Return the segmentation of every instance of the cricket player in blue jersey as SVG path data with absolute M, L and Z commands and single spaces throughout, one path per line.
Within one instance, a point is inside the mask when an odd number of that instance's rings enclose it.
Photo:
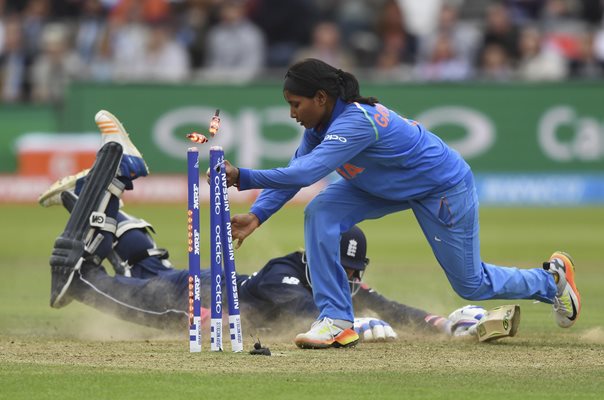
M 111 182 L 106 191 L 100 190 L 97 196 L 103 200 L 90 218 L 84 217 L 87 226 L 95 215 L 97 221 L 103 222 L 91 226 L 82 246 L 71 240 L 57 239 L 51 258 L 51 307 L 60 309 L 75 300 L 128 321 L 161 329 L 179 330 L 183 332 L 188 322 L 188 271 L 174 268 L 170 262 L 167 250 L 158 248 L 151 235 L 155 231 L 149 223 L 124 212 L 120 205 L 123 190 L 133 190 L 134 180 L 148 175 L 148 168 L 120 121 L 108 111 L 100 110 L 94 118 L 101 131 L 103 144 L 118 142 L 123 150 L 117 171 L 109 176 Z M 449 319 L 387 299 L 363 283 L 362 277 L 369 263 L 366 238 L 360 228 L 354 226 L 340 236 L 341 264 L 348 283 L 355 294 L 355 309 L 368 312 L 373 316 L 356 318 L 354 328 L 367 340 L 383 340 L 397 338 L 388 321 L 397 327 L 416 327 L 424 332 L 443 333 L 452 336 L 475 334 L 479 317 L 462 315 Z M 320 314 L 313 300 L 312 286 L 307 270 L 306 253 L 302 250 L 271 260 L 254 275 L 238 274 L 237 281 L 243 316 L 249 327 L 256 328 L 269 328 L 275 324 L 292 326 L 301 318 L 306 323 Z M 86 197 L 84 185 L 95 187 L 100 184 L 91 180 L 100 172 L 85 170 L 77 174 L 60 179 L 39 196 L 39 203 L 44 207 L 62 205 L 73 213 L 78 202 L 97 203 L 98 198 Z M 208 305 L 211 281 L 210 269 L 203 269 L 201 275 L 202 304 Z M 108 259 L 116 272 L 111 276 L 102 264 Z M 209 316 L 208 309 L 202 315 Z M 85 252 L 77 252 L 83 247 Z
M 576 321 L 581 308 L 580 297 L 575 284 L 573 262 L 568 254 L 556 250 L 542 268 L 521 269 L 484 263 L 480 255 L 478 203 L 472 170 L 460 155 L 418 122 L 406 118 L 380 104 L 376 98 L 360 96 L 359 82 L 354 76 L 316 59 L 306 59 L 291 66 L 285 76 L 283 94 L 290 107 L 290 116 L 305 128 L 301 143 L 287 167 L 268 170 L 255 170 L 226 166 L 230 184 L 241 190 L 265 188 L 247 214 L 233 215 L 233 237 L 241 244 L 245 238 L 277 211 L 303 187 L 308 186 L 335 171 L 341 176 L 312 200 L 305 209 L 305 248 L 313 286 L 314 300 L 321 314 L 308 332 L 297 335 L 294 342 L 301 348 L 345 347 L 356 344 L 359 337 L 352 328 L 354 316 L 348 280 L 340 264 L 339 242 L 341 234 L 365 219 L 373 219 L 404 210 L 412 210 L 451 286 L 461 297 L 471 300 L 502 299 L 533 299 L 553 304 L 557 324 L 567 328 Z

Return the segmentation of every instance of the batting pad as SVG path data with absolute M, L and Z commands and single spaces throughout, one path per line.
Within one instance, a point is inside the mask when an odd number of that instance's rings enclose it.
M 515 336 L 520 322 L 520 305 L 504 305 L 488 311 L 479 322 L 476 330 L 479 341 L 488 341 L 510 336 Z
M 103 208 L 100 204 L 103 202 L 105 193 L 116 174 L 120 163 L 123 151 L 122 147 L 119 143 L 113 142 L 109 142 L 101 148 L 97 154 L 96 160 L 90 172 L 87 177 L 82 190 L 72 210 L 64 231 L 61 236 L 70 239 L 83 240 L 88 233 L 91 223 L 95 223 L 92 213 Z
M 119 167 L 123 151 L 122 147 L 119 143 L 109 142 L 100 149 L 94 164 L 85 182 L 81 193 L 74 205 L 71 213 L 63 232 L 56 240 L 50 260 L 51 270 L 51 294 L 50 305 L 54 308 L 61 308 L 70 301 L 66 293 L 71 283 L 75 271 L 81 267 L 91 239 L 95 227 L 104 226 L 106 218 L 104 213 L 97 210 L 104 210 L 109 197 L 105 195 Z M 61 194 L 63 202 L 69 199 L 66 192 Z

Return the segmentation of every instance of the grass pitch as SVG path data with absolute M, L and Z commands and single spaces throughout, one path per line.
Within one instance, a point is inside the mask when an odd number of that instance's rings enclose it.
M 556 249 L 569 251 L 577 265 L 577 281 L 583 300 L 582 318 L 568 331 L 555 327 L 549 306 L 521 300 L 522 319 L 518 336 L 489 344 L 422 336 L 413 332 L 399 331 L 400 340 L 392 343 L 362 344 L 350 350 L 300 351 L 291 343 L 291 337 L 272 333 L 262 333 L 259 338 L 273 351 L 273 357 L 209 353 L 206 331 L 203 354 L 189 354 L 186 334 L 173 336 L 124 322 L 76 303 L 60 310 L 49 309 L 48 302 L 50 279 L 48 259 L 53 241 L 63 228 L 67 214 L 59 208 L 46 210 L 30 206 L 4 206 L 0 208 L 1 277 L 0 282 L 0 399 L 122 399 L 243 398 L 250 399 L 347 398 L 446 399 L 477 397 L 491 399 L 536 399 L 601 398 L 604 388 L 604 276 L 602 270 L 604 227 L 604 208 L 559 209 L 481 209 L 482 259 L 501 265 L 536 267 Z M 361 224 L 369 239 L 368 254 L 372 261 L 365 280 L 385 296 L 443 315 L 466 303 L 453 292 L 436 262 L 410 211 Z M 303 207 L 288 207 L 276 215 L 251 237 L 237 253 L 237 270 L 251 274 L 269 259 L 302 247 Z M 186 267 L 186 211 L 176 206 L 135 206 L 127 210 L 155 224 L 158 245 L 169 249 L 175 266 Z M 491 301 L 482 303 L 486 308 L 510 302 Z M 247 351 L 253 346 L 249 335 L 245 345 Z M 202 255 L 202 264 L 207 265 L 208 253 Z

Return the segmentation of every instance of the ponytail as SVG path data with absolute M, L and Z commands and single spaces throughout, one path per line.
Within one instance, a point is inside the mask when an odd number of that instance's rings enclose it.
M 379 101 L 374 97 L 362 97 L 360 94 L 359 82 L 353 74 L 335 68 L 321 60 L 309 58 L 296 63 L 290 67 L 285 76 L 284 86 L 284 90 L 288 90 L 294 94 L 306 97 L 313 97 L 318 90 L 324 90 L 329 95 L 334 98 L 340 98 L 347 103 L 356 102 L 364 104 L 375 105 Z
M 356 102 L 364 104 L 374 105 L 378 103 L 378 99 L 374 97 L 364 97 L 360 95 L 360 90 L 359 83 L 355 76 L 349 72 L 345 72 L 341 70 L 337 70 L 337 73 L 341 80 L 342 93 L 340 97 L 347 103 Z

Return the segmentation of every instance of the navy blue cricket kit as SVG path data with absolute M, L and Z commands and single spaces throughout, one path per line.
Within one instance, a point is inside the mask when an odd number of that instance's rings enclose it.
M 130 270 L 131 276 L 110 276 L 104 268 L 95 265 L 83 268 L 82 273 L 77 275 L 72 284 L 70 295 L 79 301 L 128 321 L 161 329 L 182 329 L 187 320 L 188 290 L 188 271 L 167 267 L 164 259 L 157 256 L 149 256 L 134 263 Z M 311 289 L 306 276 L 306 266 L 302 259 L 303 253 L 296 252 L 270 260 L 262 269 L 251 275 L 240 274 L 237 278 L 243 317 L 250 323 L 260 327 L 282 318 L 289 320 L 296 318 L 315 318 L 320 313 L 314 303 Z M 392 325 L 412 325 L 434 332 L 439 330 L 426 322 L 427 312 L 389 300 L 364 285 L 355 296 L 355 309 L 360 310 L 371 310 Z M 134 254 L 152 248 L 154 244 L 142 229 L 128 231 L 115 246 L 115 250 L 122 259 L 126 260 Z M 209 269 L 202 269 L 201 274 L 202 306 L 207 307 L 210 303 L 210 290 L 211 274 Z
M 242 300 L 261 321 L 286 320 L 293 318 L 303 318 L 316 319 L 320 312 L 313 300 L 312 288 L 307 279 L 306 265 L 303 261 L 303 252 L 295 252 L 282 257 L 272 259 L 260 270 L 241 283 L 240 294 Z M 413 326 L 435 332 L 440 332 L 436 327 L 426 322 L 427 312 L 387 299 L 363 283 L 360 289 L 353 298 L 354 307 L 358 314 L 367 311 L 375 313 L 383 320 L 394 326 Z
M 308 204 L 305 211 L 305 244 L 315 302 L 321 312 L 319 316 L 352 321 L 354 317 L 349 285 L 340 263 L 339 242 L 341 234 L 365 219 L 375 219 L 399 211 L 411 209 L 454 290 L 465 299 L 480 300 L 497 298 L 514 299 L 534 299 L 551 303 L 556 293 L 556 286 L 551 276 L 541 268 L 521 269 L 484 263 L 480 256 L 478 204 L 472 171 L 461 156 L 417 122 L 405 118 L 380 104 L 374 106 L 337 100 L 331 119 L 321 130 L 307 129 L 295 154 L 287 167 L 268 170 L 240 169 L 239 190 L 259 188 L 265 189 L 250 209 L 263 223 L 301 189 L 336 171 L 342 177 L 327 187 Z

